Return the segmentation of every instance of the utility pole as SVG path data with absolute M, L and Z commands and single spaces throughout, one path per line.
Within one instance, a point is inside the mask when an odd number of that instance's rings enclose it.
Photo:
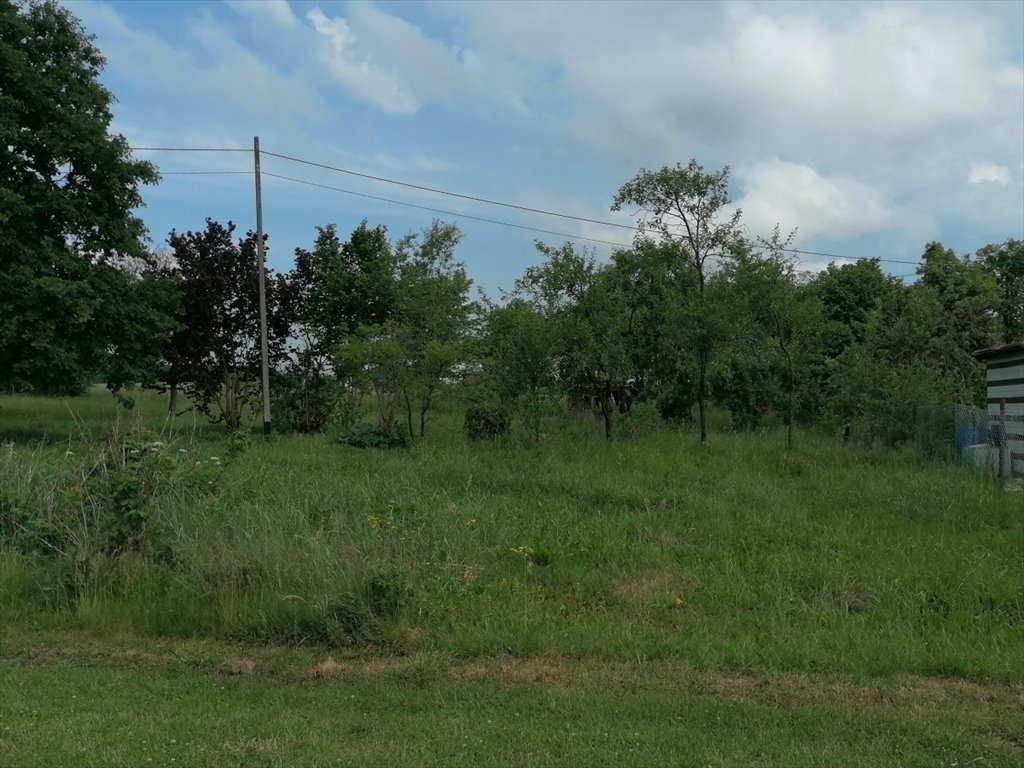
M 257 247 L 259 304 L 260 322 L 262 371 L 263 434 L 265 439 L 269 438 L 271 431 L 271 421 L 268 342 L 266 291 L 265 282 L 265 253 L 263 229 L 260 154 L 259 136 L 254 136 L 254 149 Z

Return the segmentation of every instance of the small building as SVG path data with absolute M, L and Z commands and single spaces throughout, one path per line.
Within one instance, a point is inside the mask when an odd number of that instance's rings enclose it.
M 976 351 L 973 355 L 986 365 L 987 411 L 990 430 L 996 437 L 996 453 L 993 459 L 994 468 L 1003 477 L 1024 477 L 1024 341 L 1015 341 Z

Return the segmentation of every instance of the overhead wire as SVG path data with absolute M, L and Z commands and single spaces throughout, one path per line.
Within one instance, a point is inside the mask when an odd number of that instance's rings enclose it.
M 581 240 L 625 248 L 632 247 L 627 244 L 595 238 L 558 232 L 464 213 L 455 212 L 354 191 L 265 171 L 261 171 L 262 175 L 269 177 L 365 198 L 456 217 L 469 219 L 502 226 L 562 237 L 575 240 Z
M 269 151 L 262 150 L 261 154 L 293 162 L 376 181 L 458 198 L 476 202 L 577 221 L 636 231 L 636 226 L 610 222 L 511 203 L 486 198 L 397 180 L 342 168 Z
M 254 171 L 160 171 L 160 176 L 179 175 L 200 175 L 204 176 L 213 175 L 246 175 L 250 176 L 254 175 Z
M 267 156 L 320 169 L 375 181 L 479 203 L 586 223 L 638 232 L 643 231 L 638 226 L 596 219 L 513 203 L 398 180 L 262 149 L 261 155 Z M 487 223 L 546 234 L 626 248 L 631 247 L 627 244 L 579 235 L 575 235 L 436 208 L 351 190 L 273 173 L 263 170 L 262 175 L 392 204 L 475 220 Z M 916 266 L 921 262 L 869 256 L 855 256 L 793 248 L 780 248 L 781 252 L 855 262 L 872 260 L 882 263 Z M 131 147 L 137 151 L 195 152 L 253 152 L 251 148 L 183 147 Z M 211 175 L 252 174 L 253 172 L 234 171 L 182 172 L 166 172 L 161 175 Z

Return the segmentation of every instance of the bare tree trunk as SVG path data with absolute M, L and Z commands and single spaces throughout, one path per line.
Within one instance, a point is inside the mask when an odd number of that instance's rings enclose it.
M 413 425 L 412 404 L 407 392 L 403 392 L 406 405 L 408 427 L 410 440 L 413 440 L 415 436 Z
M 787 450 L 792 449 L 793 443 L 795 384 L 795 373 L 793 355 L 785 341 L 785 335 L 781 320 L 777 314 L 773 312 L 779 337 L 779 347 L 786 359 L 788 376 L 787 389 L 787 429 L 786 444 Z
M 535 444 L 539 445 L 540 441 L 540 422 L 539 401 L 537 389 L 534 387 L 533 396 L 533 405 L 532 409 L 533 413 L 534 429 L 534 438 Z
M 707 445 L 706 406 L 706 371 L 707 365 L 705 356 L 701 354 L 698 364 L 698 391 L 697 395 L 698 399 L 700 438 L 701 445 Z
M 605 390 L 601 397 L 601 404 L 602 414 L 604 419 L 606 440 L 610 440 L 612 436 L 611 392 L 610 380 L 605 382 Z
M 178 391 L 176 382 L 172 381 L 170 385 L 169 392 L 168 412 L 171 416 L 177 413 L 177 407 Z

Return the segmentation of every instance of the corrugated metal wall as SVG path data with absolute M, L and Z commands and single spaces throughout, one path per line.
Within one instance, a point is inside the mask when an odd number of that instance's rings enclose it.
M 1024 352 L 1018 351 L 986 359 L 987 408 L 991 423 L 997 423 L 1002 412 L 1005 423 L 1005 441 L 1003 471 L 1004 476 L 1024 477 Z

